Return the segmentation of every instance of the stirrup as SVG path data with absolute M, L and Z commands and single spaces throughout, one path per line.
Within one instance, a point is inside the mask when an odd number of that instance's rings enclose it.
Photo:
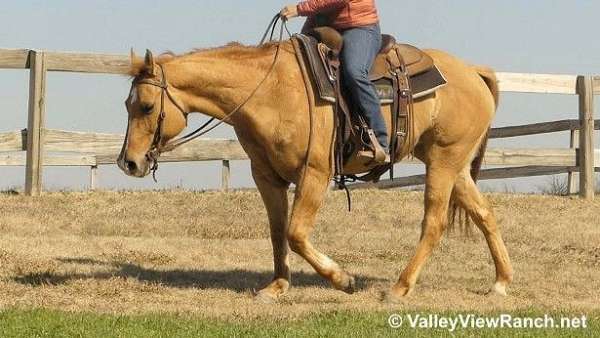
M 370 141 L 371 149 L 367 150 L 362 150 L 357 153 L 358 157 L 361 157 L 369 159 L 373 162 L 377 164 L 383 164 L 390 163 L 390 158 L 378 141 L 373 130 L 371 129 L 367 129 L 367 135 Z

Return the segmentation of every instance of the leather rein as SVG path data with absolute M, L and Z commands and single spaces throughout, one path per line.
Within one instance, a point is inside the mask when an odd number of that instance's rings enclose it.
M 207 134 L 230 119 L 235 114 L 241 110 L 255 95 L 273 72 L 278 61 L 283 40 L 284 29 L 291 36 L 286 24 L 286 20 L 278 14 L 273 17 L 259 44 L 263 46 L 270 31 L 269 42 L 272 42 L 277 23 L 281 20 L 279 36 L 277 43 L 277 47 L 273 62 L 264 77 L 246 99 L 239 104 L 215 124 L 209 127 L 209 125 L 218 118 L 213 117 L 197 129 L 181 137 L 167 143 L 163 145 L 163 125 L 166 115 L 164 108 L 166 97 L 174 104 L 184 117 L 187 123 L 189 113 L 175 100 L 169 89 L 169 85 L 162 65 L 158 64 L 161 74 L 161 78 L 160 82 L 146 79 L 145 80 L 133 81 L 132 85 L 146 84 L 157 87 L 161 90 L 160 112 L 157 121 L 157 127 L 154 133 L 152 143 L 148 151 L 145 156 L 152 164 L 151 170 L 154 181 L 156 182 L 156 172 L 158 169 L 158 159 L 163 152 L 171 151 L 181 146 Z

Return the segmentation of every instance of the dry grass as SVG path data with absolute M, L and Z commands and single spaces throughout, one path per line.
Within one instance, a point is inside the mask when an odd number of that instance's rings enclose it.
M 46 307 L 61 310 L 128 313 L 171 312 L 234 320 L 261 317 L 296 317 L 323 310 L 388 310 L 378 299 L 379 292 L 388 288 L 412 254 L 418 238 L 422 213 L 422 192 L 354 191 L 354 212 L 346 213 L 344 193 L 330 193 L 320 216 L 313 242 L 357 276 L 360 292 L 350 296 L 333 290 L 298 257 L 292 256 L 294 287 L 277 305 L 256 304 L 248 291 L 270 280 L 272 262 L 266 217 L 259 195 L 255 192 L 217 193 L 173 192 L 144 192 L 55 193 L 38 198 L 0 194 L 0 307 Z M 479 232 L 468 240 L 456 233 L 447 235 L 424 270 L 417 291 L 399 309 L 491 311 L 533 308 L 545 310 L 598 311 L 600 295 L 600 202 L 586 203 L 574 198 L 489 194 L 495 208 L 515 269 L 515 281 L 506 299 L 483 296 L 493 281 L 494 270 L 485 242 Z

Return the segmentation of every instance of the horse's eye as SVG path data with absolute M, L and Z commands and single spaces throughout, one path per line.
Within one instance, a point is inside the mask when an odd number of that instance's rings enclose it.
M 148 105 L 141 105 L 141 109 L 143 113 L 148 114 L 149 114 L 153 111 L 154 107 L 154 105 L 150 104 Z

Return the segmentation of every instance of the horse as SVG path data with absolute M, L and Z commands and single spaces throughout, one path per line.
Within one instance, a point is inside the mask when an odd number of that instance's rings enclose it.
M 268 43 L 257 46 L 246 46 L 236 43 L 216 48 L 192 51 L 181 55 L 163 54 L 156 57 L 148 49 L 144 57 L 137 57 L 132 50 L 130 75 L 133 80 L 127 101 L 128 127 L 117 165 L 125 174 L 142 178 L 151 172 L 157 161 L 153 149 L 174 140 L 186 126 L 188 113 L 198 112 L 220 120 L 232 126 L 240 143 L 250 160 L 252 175 L 267 210 L 273 252 L 274 272 L 272 281 L 254 293 L 258 300 L 275 301 L 289 290 L 291 284 L 289 258 L 290 250 L 302 257 L 335 288 L 350 294 L 356 290 L 354 277 L 333 260 L 313 246 L 309 239 L 315 227 L 315 219 L 334 174 L 333 146 L 335 137 L 333 106 L 315 97 L 315 85 L 305 80 L 306 71 L 298 60 L 293 43 L 289 39 L 276 43 Z M 445 231 L 452 204 L 462 208 L 484 234 L 495 265 L 495 280 L 489 292 L 493 294 L 506 295 L 507 286 L 512 282 L 513 270 L 492 209 L 478 189 L 471 173 L 473 161 L 485 146 L 487 135 L 499 101 L 499 91 L 494 71 L 486 67 L 469 65 L 456 57 L 440 50 L 429 49 L 425 51 L 447 79 L 447 85 L 434 93 L 414 101 L 414 130 L 396 158 L 397 162 L 411 153 L 426 165 L 426 180 L 424 196 L 424 216 L 421 226 L 421 236 L 414 255 L 391 288 L 384 293 L 384 300 L 397 303 L 413 292 L 420 272 Z M 290 213 L 287 195 L 290 184 L 296 185 Z M 389 128 L 391 124 L 390 106 L 381 108 Z

